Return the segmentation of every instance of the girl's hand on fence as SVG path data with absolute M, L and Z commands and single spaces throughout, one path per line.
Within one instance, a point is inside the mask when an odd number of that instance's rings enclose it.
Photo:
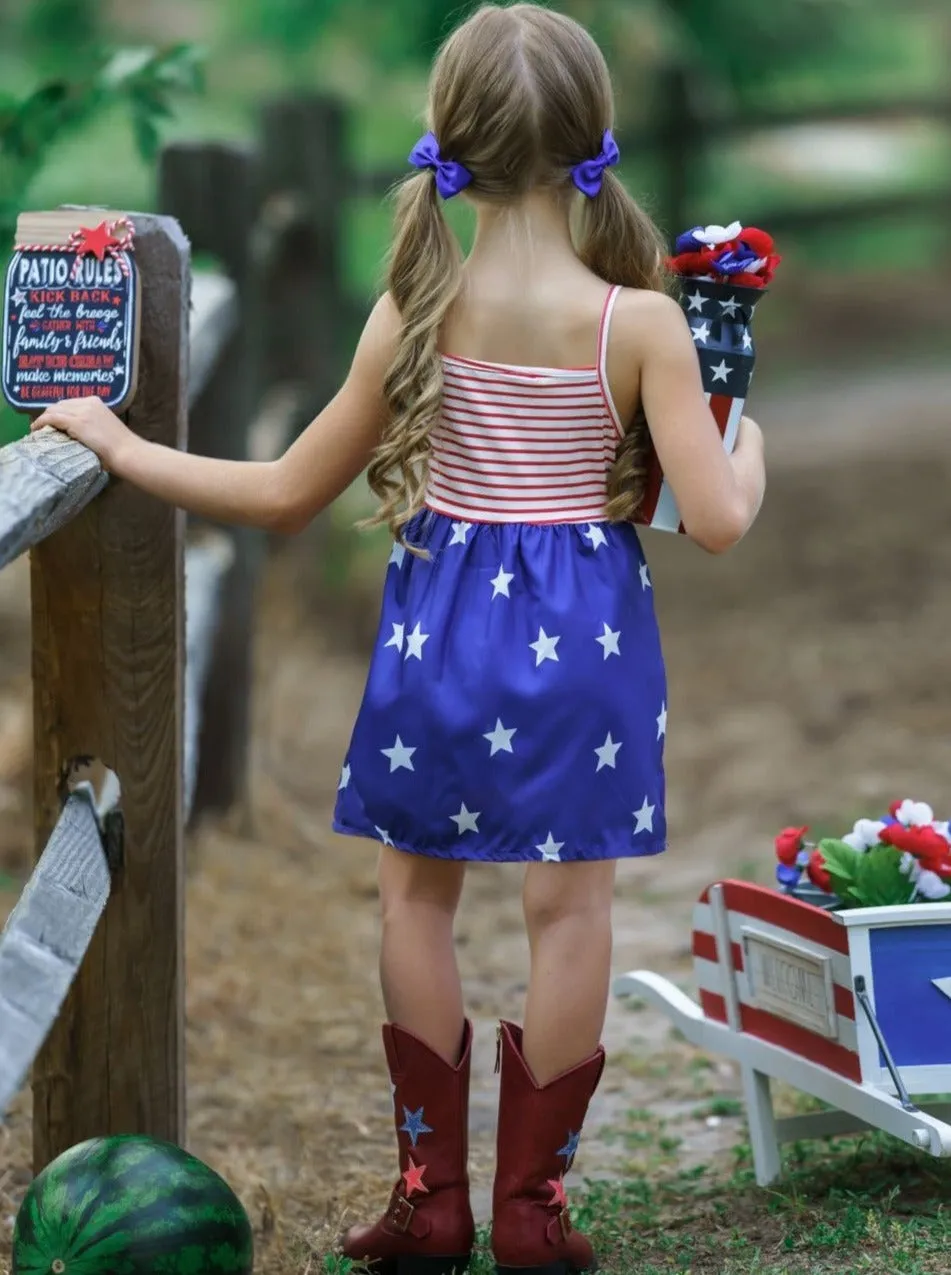
M 61 401 L 47 409 L 31 423 L 31 433 L 51 425 L 96 453 L 105 471 L 115 472 L 118 456 L 123 446 L 136 437 L 120 419 L 95 396 L 86 396 L 81 398 Z

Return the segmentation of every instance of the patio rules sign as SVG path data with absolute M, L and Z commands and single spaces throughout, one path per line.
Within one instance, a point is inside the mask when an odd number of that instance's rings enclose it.
M 111 409 L 122 412 L 134 398 L 138 373 L 140 290 L 134 255 L 134 227 L 129 219 L 97 209 L 67 210 L 45 213 L 24 213 L 19 218 L 14 252 L 7 270 L 4 291 L 2 392 L 13 408 L 36 415 L 55 402 L 95 394 Z

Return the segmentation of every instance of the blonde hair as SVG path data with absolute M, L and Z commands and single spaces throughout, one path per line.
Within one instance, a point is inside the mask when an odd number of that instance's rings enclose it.
M 504 205 L 539 187 L 572 192 L 570 168 L 599 154 L 605 130 L 613 125 L 614 103 L 609 70 L 598 47 L 582 25 L 536 4 L 519 3 L 506 7 L 490 4 L 481 8 L 449 37 L 436 59 L 430 79 L 428 121 L 444 157 L 465 165 L 473 179 L 467 194 Z M 438 343 L 441 327 L 460 290 L 463 254 L 444 217 L 432 170 L 407 176 L 398 189 L 388 285 L 401 316 L 400 344 L 383 386 L 391 415 L 368 471 L 368 482 L 381 504 L 370 524 L 387 524 L 397 539 L 424 503 L 432 432 L 440 411 L 443 383 Z M 584 201 L 576 249 L 582 262 L 605 282 L 637 288 L 664 290 L 664 245 L 658 230 L 609 169 L 599 194 Z M 638 415 L 621 441 L 609 476 L 607 518 L 617 521 L 632 519 L 643 497 L 649 439 L 643 414 Z

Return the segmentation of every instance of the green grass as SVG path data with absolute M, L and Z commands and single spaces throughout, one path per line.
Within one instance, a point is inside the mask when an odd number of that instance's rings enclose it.
M 756 1187 L 746 1145 L 735 1147 L 732 1168 L 718 1171 L 704 1166 L 680 1172 L 653 1172 L 618 1182 L 590 1182 L 570 1193 L 574 1225 L 588 1234 L 600 1255 L 602 1275 L 937 1275 L 948 1270 L 951 1218 L 943 1203 L 951 1182 L 951 1166 L 916 1154 L 882 1134 L 865 1138 L 793 1145 L 781 1183 L 767 1189 Z M 481 1232 L 470 1275 L 492 1275 L 487 1233 Z M 358 1275 L 361 1269 L 343 1258 L 324 1258 L 325 1275 Z

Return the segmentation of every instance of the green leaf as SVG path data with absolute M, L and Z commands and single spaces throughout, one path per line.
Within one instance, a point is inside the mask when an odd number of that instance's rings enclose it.
M 858 861 L 862 856 L 845 843 L 836 839 L 828 838 L 820 841 L 818 845 L 825 867 L 829 873 L 833 892 L 848 905 L 854 899 L 853 890 L 858 870 Z
M 151 163 L 157 157 L 160 146 L 160 137 L 158 129 L 152 117 L 138 111 L 133 117 L 133 133 L 137 149 L 144 160 Z
M 904 904 L 910 902 L 913 890 L 911 880 L 901 872 L 901 854 L 891 847 L 879 846 L 860 856 L 860 864 L 854 891 L 863 906 L 880 906 L 892 904 Z

